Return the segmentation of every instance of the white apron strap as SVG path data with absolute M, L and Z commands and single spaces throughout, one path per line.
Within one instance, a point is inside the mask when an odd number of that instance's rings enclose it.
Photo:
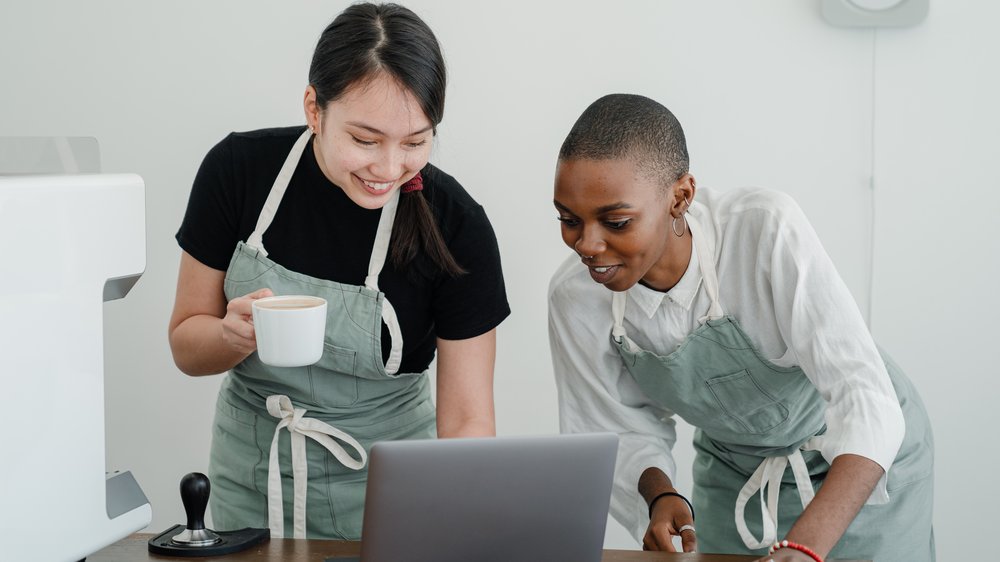
M 262 237 L 272 222 L 278 208 L 292 176 L 305 149 L 312 135 L 310 130 L 306 129 L 293 145 L 274 182 L 257 221 L 255 229 L 246 242 L 248 246 L 255 249 L 266 257 L 267 253 L 263 246 Z
M 624 315 L 627 299 L 627 292 L 614 292 L 612 302 L 612 311 L 614 323 L 612 330 L 612 336 L 616 342 L 622 342 L 622 338 L 627 336 L 623 325 Z
M 360 443 L 348 434 L 316 419 L 304 417 L 305 409 L 293 407 L 289 398 L 284 395 L 272 395 L 267 398 L 266 405 L 269 414 L 280 420 L 275 430 L 270 449 L 268 477 L 268 517 L 271 536 L 284 537 L 284 515 L 278 445 L 280 430 L 287 427 L 291 435 L 291 451 L 293 482 L 293 539 L 306 538 L 306 505 L 308 476 L 305 437 L 314 439 L 331 453 L 346 467 L 355 470 L 363 468 L 367 461 L 367 455 Z M 357 452 L 359 459 L 355 459 L 331 436 L 343 441 Z
M 777 541 L 778 512 L 778 503 L 782 476 L 787 466 L 791 464 L 803 509 L 807 507 L 814 497 L 814 492 L 807 467 L 801 453 L 801 449 L 797 449 L 786 457 L 769 457 L 763 461 L 740 491 L 735 507 L 735 522 L 740 536 L 747 548 L 756 550 L 769 547 Z M 745 517 L 745 507 L 751 497 L 759 492 L 760 498 L 763 536 L 758 541 L 749 530 Z M 766 502 L 764 495 L 767 491 Z
M 392 230 L 400 196 L 400 190 L 398 188 L 382 209 L 376 236 L 371 255 L 365 285 L 372 290 L 379 291 L 378 284 L 378 278 L 387 257 Z M 402 356 L 402 348 L 403 340 L 397 316 L 391 304 L 387 298 L 383 298 L 382 313 L 382 319 L 388 328 L 391 340 L 390 352 L 385 368 L 387 374 L 394 375 L 399 369 Z
M 691 230 L 694 250 L 696 252 L 704 284 L 711 302 L 710 307 L 707 314 L 699 319 L 700 324 L 710 320 L 721 318 L 724 314 L 719 300 L 719 283 L 715 266 L 715 256 L 704 233 L 697 219 L 688 214 L 686 220 Z
M 614 324 L 612 330 L 612 335 L 614 340 L 619 343 L 626 343 L 629 348 L 634 349 L 639 347 L 627 335 L 623 324 L 624 320 L 624 316 L 627 300 L 627 292 L 614 292 L 612 302 L 612 312 L 614 320 Z

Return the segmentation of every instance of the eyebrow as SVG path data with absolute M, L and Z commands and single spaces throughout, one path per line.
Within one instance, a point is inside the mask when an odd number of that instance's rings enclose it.
M 613 204 L 602 206 L 596 210 L 597 214 L 599 215 L 622 209 L 631 209 L 634 207 L 630 204 L 625 202 L 618 202 Z M 553 200 L 553 204 L 559 209 L 572 213 L 573 211 L 556 200 Z
M 348 122 L 345 124 L 363 129 L 377 135 L 385 136 L 389 136 L 384 132 L 374 127 L 358 122 Z M 427 127 L 410 133 L 404 136 L 404 138 L 415 136 L 424 133 L 433 129 L 433 125 L 428 125 Z
M 634 207 L 628 203 L 622 202 L 619 202 L 612 204 L 601 207 L 597 209 L 597 214 L 603 214 L 614 211 L 624 209 L 631 209 Z

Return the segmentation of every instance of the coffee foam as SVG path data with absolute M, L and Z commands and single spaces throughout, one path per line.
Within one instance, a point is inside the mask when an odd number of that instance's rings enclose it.
M 254 302 L 254 306 L 264 309 L 301 309 L 312 308 L 320 306 L 325 302 L 321 299 L 316 297 L 293 297 L 289 298 L 281 298 L 261 299 Z

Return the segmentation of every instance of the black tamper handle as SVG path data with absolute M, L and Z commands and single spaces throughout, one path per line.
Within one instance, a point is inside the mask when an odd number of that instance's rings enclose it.
M 205 529 L 204 516 L 210 493 L 210 483 L 207 476 L 198 472 L 193 472 L 186 475 L 181 479 L 180 486 L 181 499 L 187 516 L 187 529 L 192 531 Z

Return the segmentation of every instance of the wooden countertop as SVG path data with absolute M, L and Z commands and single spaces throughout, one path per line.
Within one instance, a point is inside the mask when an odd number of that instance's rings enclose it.
M 321 540 L 272 539 L 265 543 L 241 552 L 218 557 L 207 557 L 187 558 L 194 561 L 219 562 L 322 562 L 328 558 L 359 556 L 361 542 Z M 601 562 L 749 562 L 756 559 L 752 556 L 687 553 L 669 553 L 626 550 L 605 550 Z M 154 534 L 138 533 L 129 536 L 88 557 L 86 562 L 132 562 L 178 560 L 182 558 L 155 555 L 148 552 L 147 543 Z

